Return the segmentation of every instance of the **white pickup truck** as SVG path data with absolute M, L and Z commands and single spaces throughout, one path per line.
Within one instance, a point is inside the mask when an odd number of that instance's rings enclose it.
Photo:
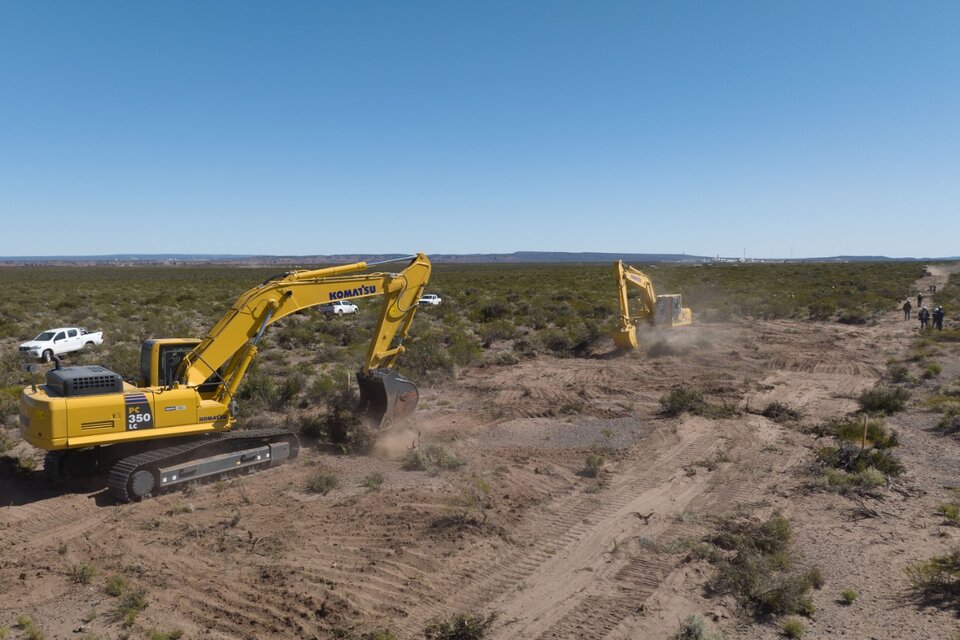
M 45 362 L 50 362 L 53 356 L 84 349 L 103 343 L 102 331 L 90 332 L 84 329 L 75 327 L 49 329 L 43 332 L 31 341 L 23 343 L 18 347 L 22 356 L 38 358 Z

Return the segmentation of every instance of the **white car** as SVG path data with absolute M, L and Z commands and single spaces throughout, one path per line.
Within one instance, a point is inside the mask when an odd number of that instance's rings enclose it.
M 336 301 L 336 302 L 320 305 L 319 309 L 322 313 L 336 315 L 342 315 L 358 313 L 359 309 L 357 305 L 347 301 Z
M 428 304 L 434 306 L 439 305 L 442 300 L 440 296 L 436 294 L 424 294 L 419 300 L 419 304 Z
M 26 342 L 19 345 L 19 351 L 23 356 L 38 358 L 45 362 L 50 362 L 54 356 L 63 354 L 102 344 L 103 340 L 102 332 L 89 332 L 85 329 L 74 327 L 65 327 L 44 331 L 31 341 Z

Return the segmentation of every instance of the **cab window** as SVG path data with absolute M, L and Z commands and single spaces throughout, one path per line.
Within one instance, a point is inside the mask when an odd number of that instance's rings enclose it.
M 77 333 L 78 333 L 76 329 L 71 329 L 69 330 L 68 331 L 68 337 L 73 338 L 77 337 Z
M 63 332 L 58 332 L 54 339 L 55 342 L 65 339 L 65 333 Z

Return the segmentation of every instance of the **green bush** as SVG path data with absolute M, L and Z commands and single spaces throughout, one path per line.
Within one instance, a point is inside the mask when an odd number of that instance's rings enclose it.
M 585 460 L 585 466 L 581 473 L 585 476 L 590 477 L 596 477 L 600 472 L 605 462 L 604 456 L 594 453 L 588 453 Z
M 807 614 L 812 613 L 812 603 L 807 594 L 817 580 L 815 571 L 796 569 L 797 561 L 790 548 L 791 529 L 789 521 L 780 516 L 774 516 L 762 523 L 726 520 L 717 532 L 707 539 L 708 544 L 721 551 L 708 553 L 707 557 L 716 567 L 716 572 L 707 585 L 711 592 L 722 595 L 733 595 L 741 607 L 760 618 L 796 613 Z
M 95 569 L 92 565 L 83 563 L 72 566 L 70 572 L 71 580 L 76 583 L 85 585 L 89 584 L 95 574 Z
M 765 417 L 779 423 L 797 421 L 802 417 L 800 411 L 780 402 L 770 402 L 764 409 L 761 414 Z
M 114 621 L 121 622 L 125 627 L 129 627 L 133 625 L 138 614 L 148 606 L 148 602 L 145 589 L 140 588 L 135 590 L 129 591 L 119 598 L 112 617 Z
M 482 639 L 495 617 L 493 613 L 486 617 L 476 614 L 462 613 L 445 620 L 431 621 L 424 630 L 425 640 L 478 640 Z
M 869 390 L 865 391 L 859 396 L 858 401 L 862 410 L 868 413 L 881 413 L 889 415 L 903 410 L 910 395 L 908 391 L 900 387 L 889 387 L 879 386 Z
M 26 640 L 44 640 L 45 636 L 31 617 L 25 614 L 20 614 L 17 618 L 17 626 L 23 633 Z
M 443 470 L 449 470 L 456 469 L 464 465 L 466 461 L 455 453 L 437 445 L 427 445 L 414 448 L 407 452 L 401 462 L 401 468 L 405 470 L 436 472 Z
M 686 412 L 697 414 L 703 413 L 707 405 L 702 393 L 697 390 L 685 387 L 677 387 L 659 399 L 663 414 L 670 416 L 676 416 Z
M 919 598 L 926 604 L 938 606 L 946 606 L 955 607 L 960 606 L 960 549 L 956 549 L 945 555 L 933 557 L 927 560 L 908 566 L 905 571 L 912 587 Z
M 862 417 L 839 421 L 833 424 L 836 437 L 842 441 L 854 444 L 862 444 L 864 437 L 864 420 L 866 420 L 866 444 L 876 449 L 891 449 L 899 446 L 899 439 L 896 431 L 888 430 L 882 418 L 870 418 Z
M 704 619 L 700 616 L 695 614 L 691 614 L 682 622 L 679 631 L 672 636 L 670 640 L 726 640 L 725 634 L 719 632 L 711 633 L 706 630 Z
M 119 597 L 125 592 L 127 587 L 125 579 L 119 575 L 113 575 L 106 581 L 105 590 L 107 594 L 113 597 Z
M 889 476 L 898 477 L 904 473 L 905 468 L 899 460 L 887 451 L 871 447 L 861 449 L 858 445 L 847 443 L 842 443 L 836 447 L 826 447 L 819 450 L 816 455 L 821 464 L 832 469 L 838 469 L 850 473 L 862 472 L 871 468 Z
M 801 638 L 804 634 L 806 630 L 806 626 L 799 618 L 787 618 L 783 624 L 783 634 L 789 638 Z
M 362 485 L 369 489 L 377 489 L 384 483 L 385 479 L 382 473 L 378 472 L 373 472 L 365 476 Z
M 849 605 L 853 603 L 858 597 L 858 592 L 851 588 L 846 588 L 841 593 L 841 603 L 845 605 Z
M 306 490 L 311 493 L 317 493 L 325 495 L 337 487 L 339 483 L 338 479 L 334 474 L 327 472 L 318 472 L 309 478 L 306 485 Z

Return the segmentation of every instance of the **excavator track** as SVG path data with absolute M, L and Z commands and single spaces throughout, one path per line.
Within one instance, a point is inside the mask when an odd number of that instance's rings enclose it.
M 232 432 L 201 438 L 193 441 L 144 452 L 121 459 L 111 468 L 107 480 L 108 490 L 121 502 L 139 501 L 178 485 L 245 470 L 251 472 L 267 467 L 277 466 L 297 457 L 300 442 L 294 433 L 280 429 L 268 429 Z

